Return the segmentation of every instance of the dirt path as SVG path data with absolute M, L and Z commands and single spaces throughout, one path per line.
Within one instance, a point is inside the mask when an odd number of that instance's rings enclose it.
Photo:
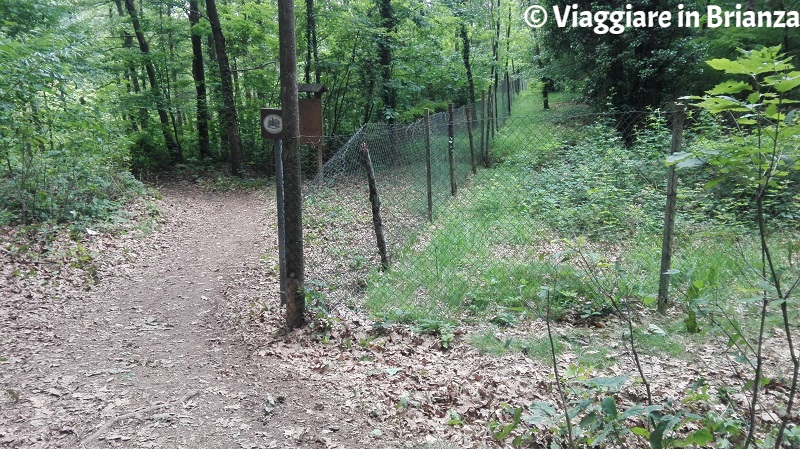
M 18 312 L 5 310 L 8 320 L 22 323 L 0 347 L 6 358 L 0 379 L 7 392 L 0 403 L 0 446 L 41 448 L 60 447 L 199 448 L 360 447 L 361 423 L 343 421 L 331 411 L 335 396 L 325 394 L 325 379 L 316 382 L 291 367 L 279 349 L 260 350 L 260 357 L 251 357 L 258 348 L 247 342 L 235 326 L 249 312 L 257 314 L 263 304 L 276 304 L 276 279 L 267 267 L 274 258 L 274 209 L 270 193 L 210 193 L 187 187 L 163 189 L 164 230 L 144 238 L 131 263 L 115 265 L 109 272 L 100 272 L 102 280 L 96 289 L 56 305 L 34 305 L 36 298 L 27 298 Z

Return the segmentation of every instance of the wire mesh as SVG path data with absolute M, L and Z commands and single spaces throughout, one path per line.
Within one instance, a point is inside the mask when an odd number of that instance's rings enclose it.
M 496 119 L 486 112 L 493 102 L 471 105 L 473 146 L 469 145 L 466 106 L 453 110 L 453 138 L 449 138 L 447 111 L 429 116 L 432 220 L 428 220 L 425 121 L 405 125 L 369 124 L 350 137 L 308 187 L 305 195 L 306 239 L 309 250 L 308 281 L 327 299 L 329 306 L 365 306 L 375 314 L 397 320 L 436 316 L 451 318 L 480 313 L 500 318 L 534 302 L 552 274 L 550 259 L 566 249 L 564 240 L 582 236 L 612 260 L 623 259 L 624 243 L 637 235 L 662 236 L 668 167 L 664 163 L 671 146 L 670 114 L 657 111 L 593 114 L 577 103 L 562 104 L 547 112 L 507 114 L 514 106 L 519 85 L 513 82 L 511 98 L 498 98 Z M 380 196 L 380 210 L 392 268 L 380 273 L 369 193 L 360 148 L 369 149 Z M 681 207 L 679 232 L 691 232 L 691 219 L 706 220 L 711 212 L 695 210 L 702 200 Z M 690 120 L 685 147 L 717 144 L 712 136 L 690 129 L 698 124 Z M 709 177 L 689 174 L 684 192 L 696 194 Z M 653 278 L 657 284 L 660 241 L 653 245 Z M 452 140 L 456 194 L 452 194 L 449 151 Z

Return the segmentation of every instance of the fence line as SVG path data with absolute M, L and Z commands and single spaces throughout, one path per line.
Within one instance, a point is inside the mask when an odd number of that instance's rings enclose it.
M 434 114 L 408 125 L 368 124 L 349 137 L 305 191 L 305 221 L 308 256 L 307 273 L 312 286 L 333 307 L 365 304 L 375 312 L 402 316 L 420 311 L 451 316 L 469 310 L 505 316 L 519 310 L 556 276 L 574 299 L 561 298 L 589 315 L 603 312 L 575 274 L 557 272 L 541 261 L 567 249 L 561 239 L 586 235 L 594 249 L 610 260 L 624 261 L 627 242 L 632 235 L 645 235 L 665 251 L 673 250 L 669 241 L 662 245 L 668 167 L 664 164 L 673 140 L 671 115 L 658 111 L 594 114 L 573 103 L 554 106 L 553 110 L 483 119 L 482 113 L 468 115 L 466 106 Z M 656 256 L 647 270 L 652 276 L 641 287 L 665 297 L 669 279 Z M 699 211 L 699 200 L 678 214 L 678 233 L 687 220 L 706 220 L 709 211 Z M 376 245 L 374 201 L 380 196 L 379 216 L 388 257 L 381 258 Z M 374 192 L 370 192 L 360 148 L 368 151 L 374 176 Z M 686 146 L 716 144 L 693 131 L 688 123 Z M 698 193 L 705 179 L 692 174 L 684 181 L 697 197 L 714 195 Z M 488 95 L 485 103 L 470 106 L 470 110 L 483 111 L 492 101 Z M 388 258 L 392 265 L 388 272 L 376 273 Z M 503 100 L 498 100 L 498 113 L 508 106 Z M 488 161 L 493 169 L 476 169 Z

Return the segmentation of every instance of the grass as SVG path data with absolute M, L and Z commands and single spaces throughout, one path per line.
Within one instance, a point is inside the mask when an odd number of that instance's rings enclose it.
M 425 225 L 402 249 L 388 272 L 372 274 L 366 292 L 366 306 L 384 319 L 406 322 L 489 323 L 496 329 L 515 327 L 544 316 L 543 288 L 550 292 L 553 319 L 578 325 L 563 328 L 556 350 L 574 352 L 579 364 L 602 367 L 614 362 L 615 354 L 607 347 L 609 332 L 591 327 L 614 313 L 608 292 L 630 306 L 636 316 L 649 316 L 658 289 L 665 172 L 664 122 L 639 131 L 635 146 L 627 148 L 611 127 L 602 124 L 567 97 L 556 98 L 552 112 L 542 111 L 535 97 L 523 95 L 514 104 L 514 114 L 497 134 L 491 146 L 492 169 L 480 169 L 455 196 L 437 203 L 434 224 Z M 739 299 L 758 295 L 754 273 L 759 263 L 759 251 L 752 227 L 744 221 L 735 225 L 701 213 L 715 200 L 709 194 L 686 188 L 680 198 L 671 277 L 671 295 L 680 310 L 698 310 L 701 334 L 690 333 L 682 318 L 657 323 L 663 334 L 638 324 L 634 335 L 644 355 L 687 358 L 687 348 L 710 338 L 709 330 L 725 328 L 711 325 L 710 317 L 728 327 L 737 326 L 752 337 L 757 307 Z M 517 350 L 549 364 L 549 341 L 539 338 L 500 339 L 494 331 L 484 331 L 470 337 L 470 342 L 481 351 L 496 354 Z M 784 248 L 775 251 L 786 267 L 796 263 L 788 242 L 798 240 L 795 232 L 783 227 L 772 238 Z M 693 182 L 703 182 L 700 173 L 681 173 Z M 769 317 L 768 326 L 779 327 L 778 317 Z M 614 338 L 621 342 L 619 328 Z

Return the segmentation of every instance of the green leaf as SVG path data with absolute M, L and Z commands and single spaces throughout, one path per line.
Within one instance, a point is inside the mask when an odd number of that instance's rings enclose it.
M 664 416 L 658 422 L 654 431 L 650 434 L 649 441 L 652 449 L 661 449 L 663 446 L 665 432 L 673 427 L 680 422 L 680 416 Z
M 680 162 L 692 156 L 692 154 L 687 152 L 676 152 L 667 156 L 666 161 L 667 165 L 672 165 Z
M 686 329 L 688 333 L 693 334 L 700 333 L 701 330 L 697 320 L 696 312 L 692 309 L 690 309 L 687 314 L 683 321 Z
M 766 77 L 764 79 L 765 84 L 773 87 L 776 91 L 781 93 L 789 91 L 800 85 L 800 71 L 795 71 Z
M 700 429 L 693 432 L 685 438 L 682 442 L 684 445 L 688 445 L 693 444 L 700 446 L 705 446 L 714 441 L 714 438 L 710 431 L 706 429 Z
M 629 408 L 619 415 L 618 420 L 622 421 L 631 417 L 642 415 L 645 409 L 640 405 L 634 405 Z
M 713 88 L 707 91 L 708 95 L 713 95 L 736 94 L 746 90 L 752 90 L 752 88 L 749 84 L 742 81 L 728 80 L 718 84 Z
M 403 368 L 387 368 L 383 370 L 390 376 L 394 376 L 403 370 L 401 369 Z
M 720 59 L 714 59 L 706 61 L 706 63 L 716 70 L 720 70 L 724 71 L 729 74 L 741 74 L 745 75 L 751 73 L 742 64 L 737 61 L 733 61 L 726 58 L 722 58 Z
M 449 410 L 448 411 L 448 415 L 449 419 L 447 423 L 449 425 L 458 425 L 465 424 L 460 416 L 455 410 L 451 409 Z
M 584 429 L 588 429 L 592 427 L 595 423 L 599 421 L 599 415 L 595 412 L 591 412 L 582 417 L 581 421 L 579 422 L 579 426 Z
M 631 432 L 635 434 L 644 438 L 649 439 L 650 437 L 650 431 L 645 428 L 639 427 L 633 427 L 632 429 L 631 427 Z
M 612 419 L 617 418 L 618 414 L 616 403 L 613 397 L 608 396 L 603 398 L 602 402 L 601 407 L 606 416 Z
M 712 113 L 717 113 L 727 111 L 742 112 L 746 112 L 750 111 L 746 104 L 740 101 L 730 97 L 708 97 L 696 105 L 697 106 L 705 109 Z
M 590 379 L 585 382 L 588 387 L 598 389 L 619 390 L 627 381 L 630 377 L 622 375 L 623 376 L 606 377 L 602 377 Z

